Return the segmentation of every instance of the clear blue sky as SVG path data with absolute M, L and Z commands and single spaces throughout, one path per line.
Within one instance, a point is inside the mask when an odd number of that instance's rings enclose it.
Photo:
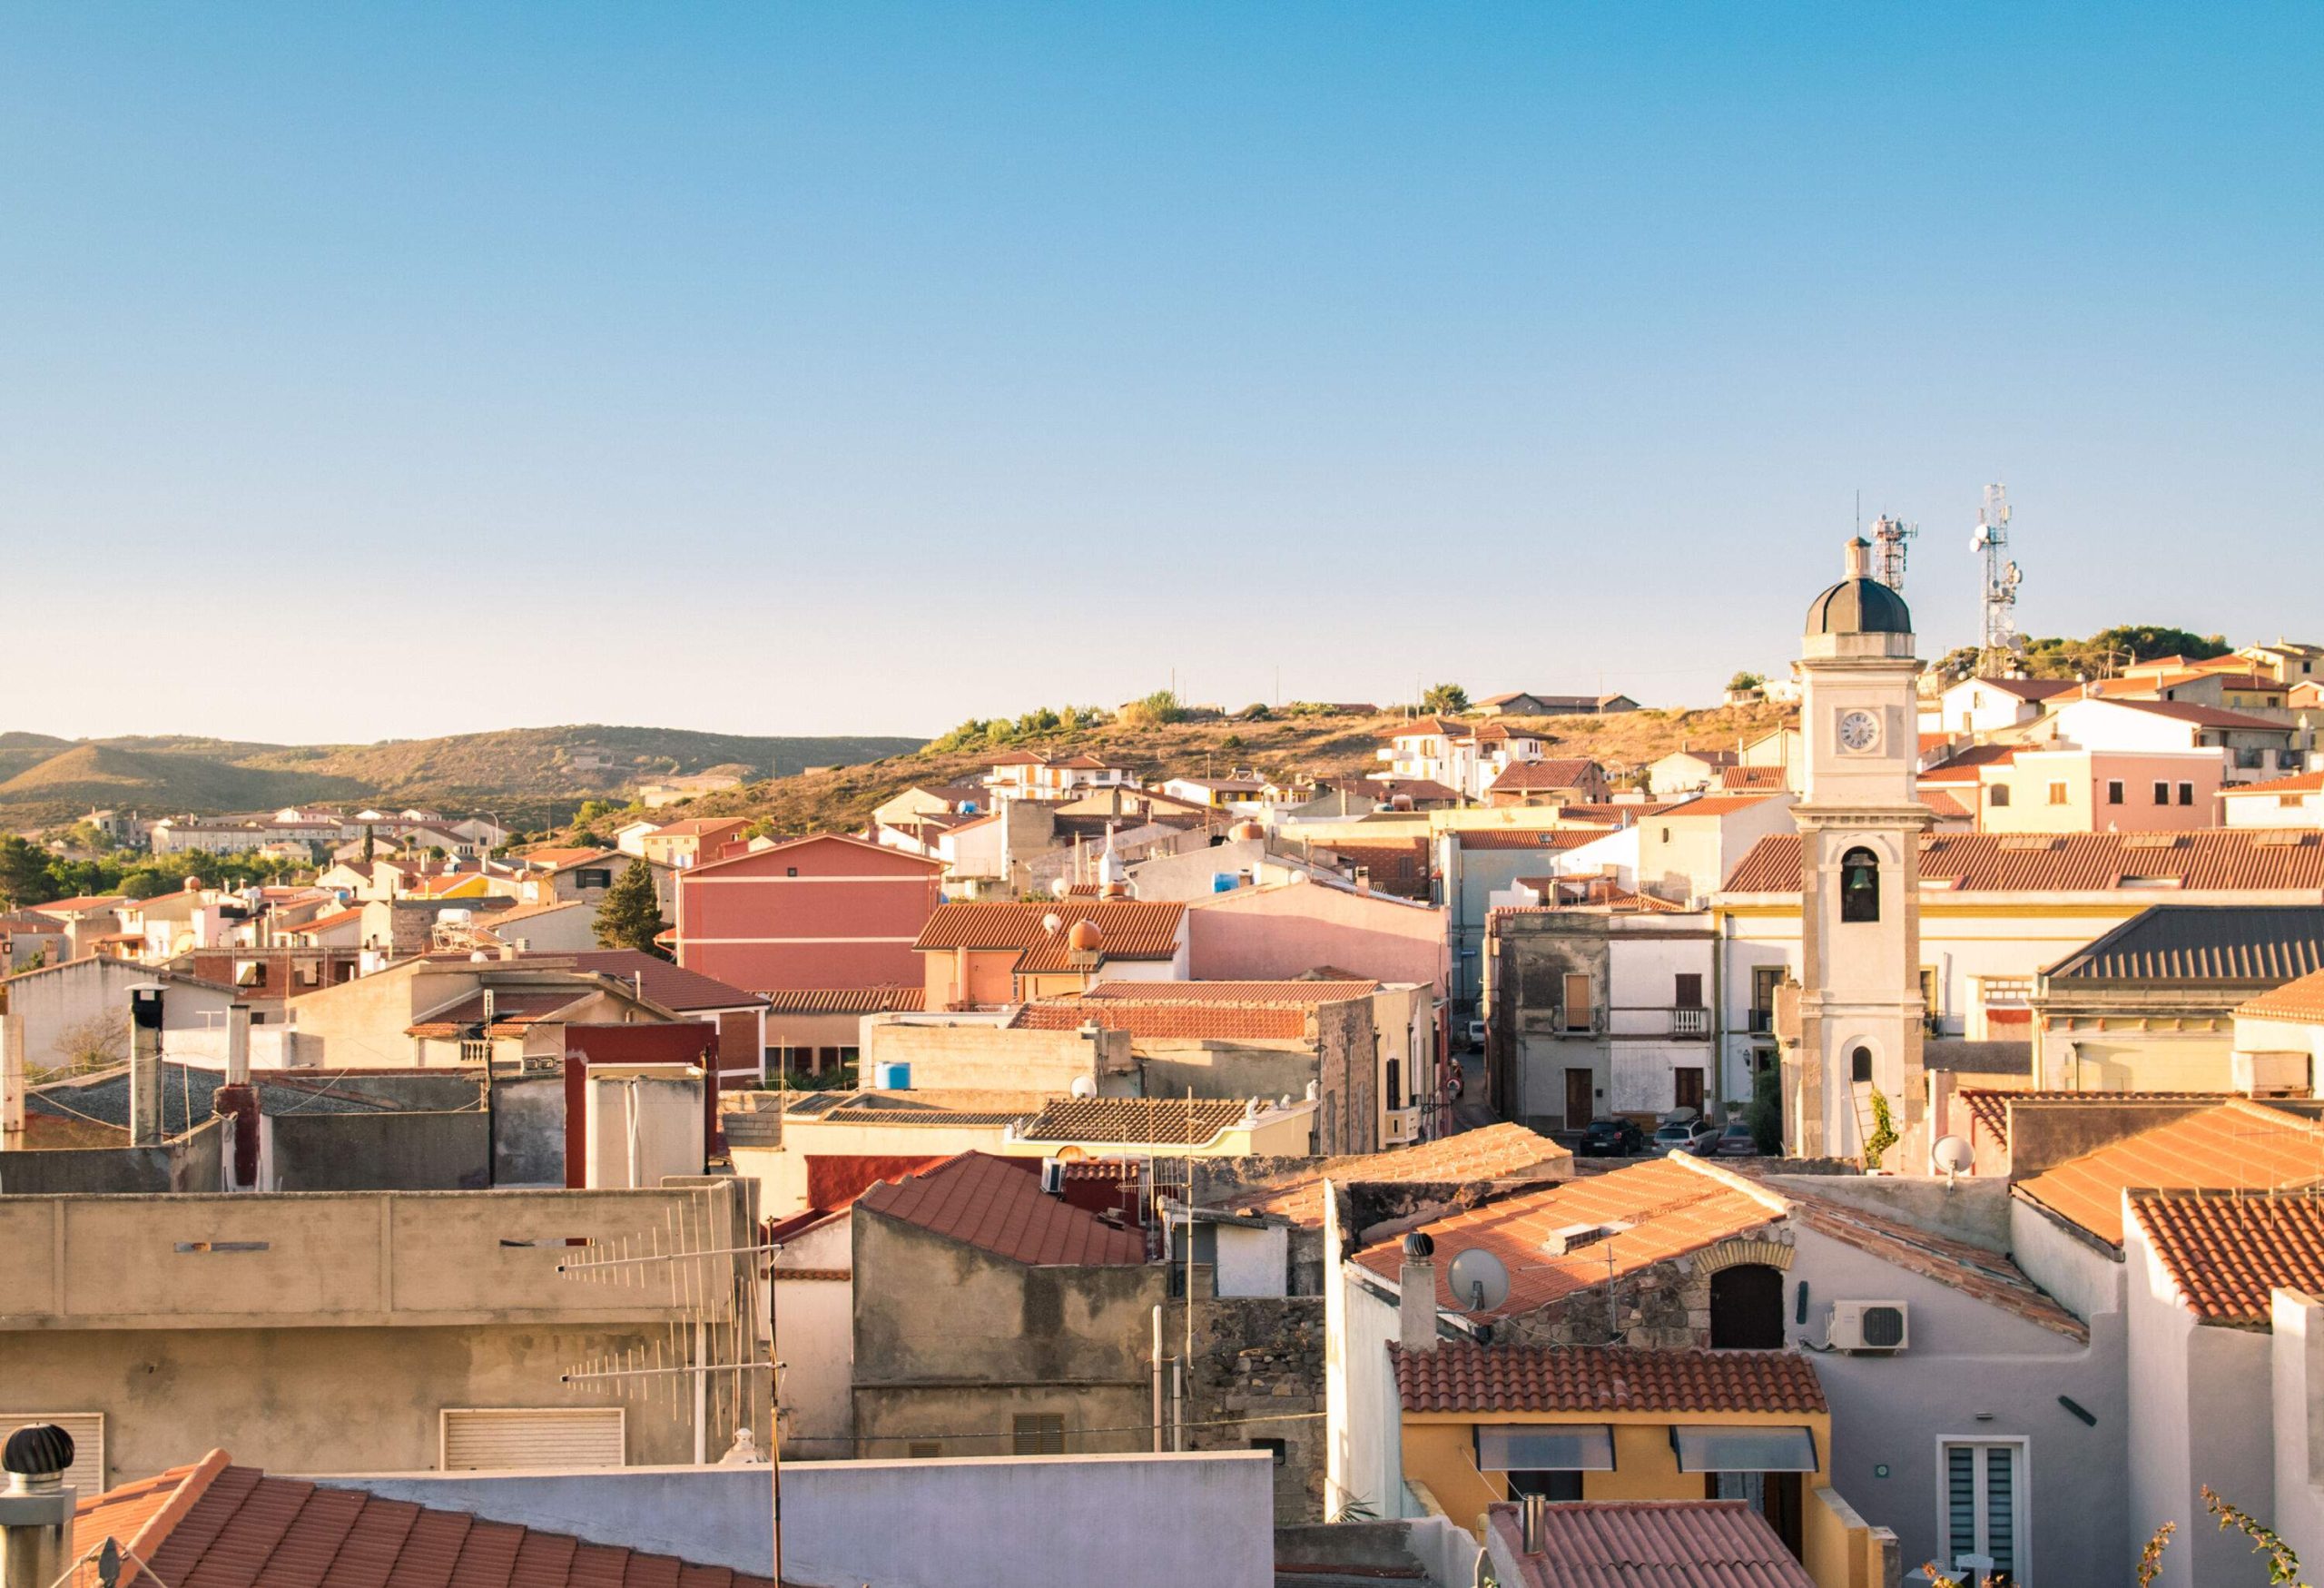
M 1974 513 L 1988 478 L 2010 483 L 2032 632 L 2139 620 L 2323 639 L 2324 10 L 2315 6 L 972 5 L 104 6 L 13 5 L 0 19 L 0 536 L 9 679 L 0 727 L 351 740 L 581 719 L 769 732 L 918 732 L 1046 703 L 1118 701 L 1176 677 L 1193 699 L 1400 698 L 1419 680 L 1699 701 L 1733 669 L 1787 661 L 1807 599 L 1835 573 L 1855 494 L 1924 526 L 1908 588 L 1928 655 L 1974 636 Z

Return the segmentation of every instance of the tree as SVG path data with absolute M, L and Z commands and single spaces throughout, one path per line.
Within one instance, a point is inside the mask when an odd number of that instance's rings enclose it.
M 1458 715 L 1470 709 L 1470 699 L 1462 686 L 1450 683 L 1440 683 L 1429 688 L 1422 698 L 1423 710 L 1433 714 Z
M 595 937 L 601 947 L 635 949 L 665 958 L 669 957 L 655 940 L 665 928 L 650 866 L 641 861 L 634 861 L 603 897 L 594 920 Z
M 25 908 L 59 897 L 50 869 L 49 853 L 15 834 L 0 837 L 0 898 L 5 898 L 11 908 Z
M 55 1049 L 64 1057 L 64 1068 L 69 1074 L 113 1068 L 128 1060 L 127 1021 L 121 1015 L 101 1015 L 89 1017 L 64 1027 L 56 1033 Z
M 1727 691 L 1731 694 L 1741 693 L 1764 687 L 1766 680 L 1762 676 L 1749 671 L 1738 671 L 1728 681 Z
M 1187 711 L 1174 691 L 1162 688 L 1124 706 L 1121 718 L 1127 725 L 1135 727 L 1151 727 L 1177 723 L 1184 719 Z

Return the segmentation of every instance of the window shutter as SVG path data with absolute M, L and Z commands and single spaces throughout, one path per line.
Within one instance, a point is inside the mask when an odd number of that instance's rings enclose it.
M 445 1409 L 440 1414 L 440 1469 L 445 1470 L 500 1470 L 621 1466 L 625 1460 L 625 1409 L 618 1407 Z

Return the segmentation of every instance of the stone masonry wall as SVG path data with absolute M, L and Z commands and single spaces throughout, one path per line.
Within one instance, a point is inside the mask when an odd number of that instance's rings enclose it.
M 1194 1360 L 1187 1409 L 1189 1449 L 1246 1450 L 1261 1440 L 1281 1440 L 1285 1454 L 1275 1472 L 1275 1514 L 1277 1524 L 1324 1521 L 1324 1304 L 1320 1297 L 1201 1299 L 1196 1304 Z M 1173 1306 L 1169 1349 L 1183 1349 L 1185 1313 Z

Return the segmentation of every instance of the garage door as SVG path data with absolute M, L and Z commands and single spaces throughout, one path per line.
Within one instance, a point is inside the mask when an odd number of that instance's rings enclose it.
M 440 1464 L 442 1471 L 613 1467 L 624 1465 L 624 1408 L 559 1408 L 444 1409 L 441 1414 Z
M 74 1442 L 74 1462 L 64 1475 L 64 1483 L 74 1487 L 82 1500 L 103 1492 L 106 1487 L 104 1453 L 104 1415 L 98 1413 L 0 1413 L 0 1435 L 26 1425 L 46 1423 L 62 1427 Z

